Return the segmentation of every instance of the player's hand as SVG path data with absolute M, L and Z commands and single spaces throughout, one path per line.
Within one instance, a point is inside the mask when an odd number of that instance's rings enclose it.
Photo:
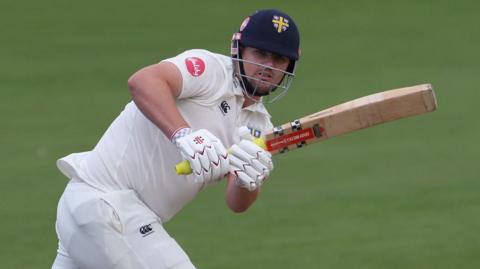
M 215 136 L 205 129 L 199 129 L 201 130 L 194 131 L 181 137 L 175 138 L 174 142 L 178 147 L 183 158 L 188 160 L 192 169 L 192 173 L 195 177 L 195 182 L 202 183 L 221 180 L 229 171 L 228 153 L 221 141 Z
M 272 155 L 248 139 L 243 139 L 238 144 L 234 144 L 230 149 L 230 154 L 229 158 L 230 162 L 230 172 L 236 176 L 235 183 L 239 186 L 247 189 L 252 192 L 262 185 L 273 169 Z

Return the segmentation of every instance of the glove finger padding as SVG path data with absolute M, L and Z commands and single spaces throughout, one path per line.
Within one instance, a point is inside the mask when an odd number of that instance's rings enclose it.
M 226 149 L 219 139 L 212 134 L 208 132 L 205 135 L 209 138 L 214 148 L 217 153 L 218 154 L 222 156 L 226 159 L 228 154 Z
M 222 179 L 229 170 L 228 154 L 225 148 L 218 138 L 206 130 L 201 129 L 181 138 L 176 141 L 180 150 L 182 157 L 190 162 L 190 166 L 195 177 L 195 182 L 202 183 L 209 181 Z
M 207 137 L 211 140 L 213 148 L 209 153 L 216 153 L 214 154 L 216 155 L 211 157 L 213 169 L 211 170 L 215 173 L 212 176 L 213 179 L 220 179 L 224 176 L 229 172 L 229 168 L 228 155 L 226 148 L 223 145 L 218 138 L 209 133 L 206 133 Z
M 271 154 L 267 152 L 249 140 L 242 140 L 239 144 L 233 145 L 230 150 L 231 151 L 230 158 L 230 172 L 236 175 L 238 184 L 242 187 L 246 188 L 251 191 L 260 186 L 273 168 L 273 163 L 271 160 Z
M 247 175 L 241 171 L 240 171 L 236 173 L 236 177 L 235 182 L 236 185 L 246 189 L 249 191 L 253 191 L 257 189 L 259 185 Z
M 244 170 L 243 169 L 245 163 L 236 157 L 234 156 L 230 156 L 229 161 L 230 159 L 230 169 L 231 173 L 235 175 L 235 182 L 237 185 L 247 189 L 250 191 L 252 191 L 256 189 L 258 185 L 257 186 L 257 181 L 252 176 L 248 175 L 246 171 Z M 252 168 L 250 167 L 250 169 L 254 169 Z
M 251 163 L 252 167 L 261 174 L 265 177 L 268 177 L 270 173 L 270 172 L 269 168 L 262 163 L 257 159 L 253 159 Z
M 231 168 L 235 168 L 235 171 L 239 171 L 239 170 L 243 172 L 248 176 L 254 180 L 255 180 L 261 176 L 261 172 L 256 170 L 252 165 L 246 162 L 245 162 L 238 158 L 234 155 L 230 156 L 230 162 Z
M 268 152 L 263 149 L 251 141 L 247 140 L 244 140 L 240 141 L 239 146 L 241 148 L 250 155 L 253 156 L 269 170 L 273 170 L 273 163 L 271 157 L 272 157 L 271 153 Z

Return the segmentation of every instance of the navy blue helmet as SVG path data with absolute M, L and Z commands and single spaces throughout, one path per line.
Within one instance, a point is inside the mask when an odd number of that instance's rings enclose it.
M 243 46 L 253 47 L 285 56 L 293 60 L 298 60 L 299 56 L 299 43 L 300 45 L 299 33 L 296 24 L 290 16 L 283 12 L 277 10 L 270 9 L 258 11 L 246 19 L 242 25 L 239 32 L 241 35 L 239 41 L 240 45 Z
M 243 87 L 247 94 L 257 96 L 269 95 L 278 88 L 283 89 L 274 100 L 286 93 L 294 76 L 295 65 L 300 55 L 300 41 L 298 28 L 292 18 L 284 12 L 273 9 L 258 10 L 243 21 L 238 32 L 234 33 L 232 40 L 231 51 L 233 61 L 238 63 L 238 67 L 236 73 L 240 78 Z M 241 50 L 242 47 L 251 47 L 270 52 L 279 55 L 289 57 L 290 63 L 284 75 L 282 82 L 277 85 L 272 85 L 271 92 L 260 94 L 247 80 L 252 78 L 245 75 Z

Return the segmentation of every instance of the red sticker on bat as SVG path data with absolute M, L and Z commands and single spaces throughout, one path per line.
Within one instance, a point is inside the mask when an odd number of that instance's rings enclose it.
M 201 75 L 202 75 L 205 70 L 205 64 L 203 60 L 197 57 L 189 57 L 185 59 L 185 63 L 188 71 L 192 76 L 197 77 Z
M 272 151 L 284 148 L 289 146 L 290 145 L 296 144 L 300 142 L 305 141 L 309 139 L 314 138 L 314 133 L 311 127 L 307 129 L 304 129 L 300 130 L 278 137 L 271 139 L 266 142 L 267 148 L 268 151 Z

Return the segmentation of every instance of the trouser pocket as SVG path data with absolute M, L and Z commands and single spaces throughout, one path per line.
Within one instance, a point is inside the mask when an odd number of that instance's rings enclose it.
M 121 191 L 109 192 L 100 196 L 101 200 L 107 204 L 111 209 L 111 216 L 110 216 L 112 227 L 124 234 L 129 234 L 137 231 L 144 226 L 156 222 L 162 223 L 161 222 L 160 218 L 141 201 L 133 190 L 125 190 Z

